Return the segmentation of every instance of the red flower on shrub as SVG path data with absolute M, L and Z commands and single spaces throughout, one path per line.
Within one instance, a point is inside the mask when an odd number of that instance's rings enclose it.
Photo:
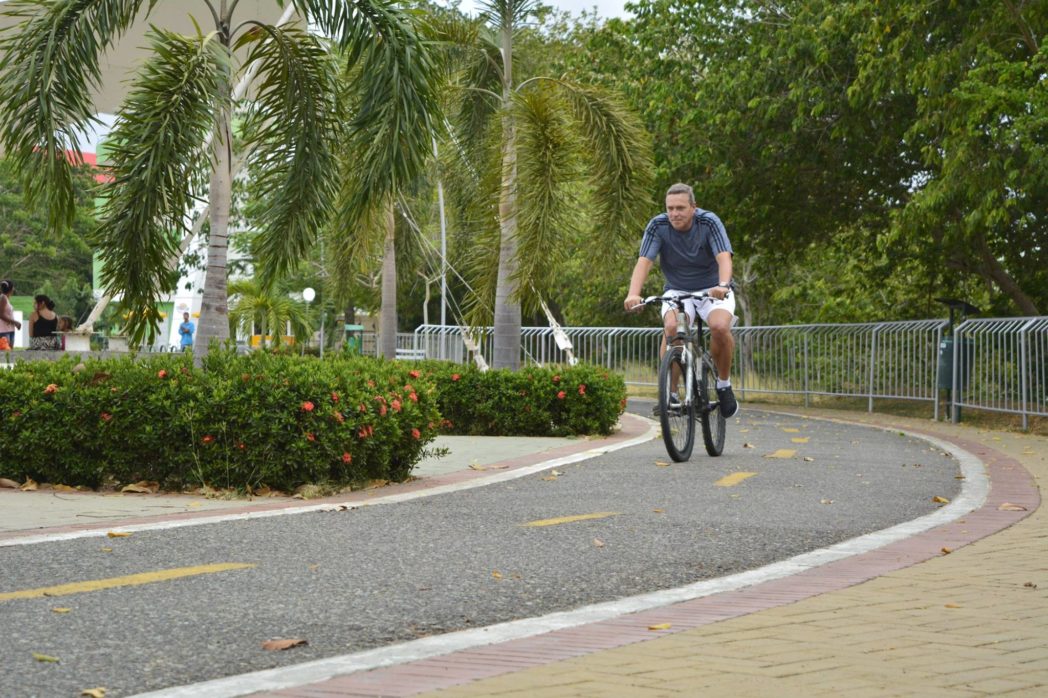
M 421 438 L 421 432 L 416 428 L 412 428 L 411 432 L 413 439 L 417 440 Z
M 58 390 L 58 386 L 52 383 L 46 386 L 44 390 L 44 394 L 55 394 Z
M 368 379 L 367 381 L 367 385 L 372 388 L 374 388 L 376 384 L 375 384 L 374 380 Z
M 332 392 L 331 394 L 331 398 L 332 402 L 337 404 L 339 401 L 339 397 L 337 393 L 336 392 Z
M 312 412 L 316 406 L 310 401 L 304 401 L 301 406 L 302 411 L 307 412 Z
M 414 390 L 413 386 L 411 384 L 407 384 L 404 386 L 404 390 L 408 392 L 413 392 Z
M 341 457 L 344 464 L 349 464 L 352 462 L 352 456 L 349 452 L 344 452 Z
M 360 439 L 364 439 L 368 438 L 373 435 L 373 427 L 370 425 L 366 425 L 361 427 L 358 431 L 358 436 Z
M 246 444 L 243 442 L 239 442 L 238 441 L 237 446 L 240 450 L 246 450 Z
M 387 413 L 387 408 L 385 403 L 381 403 L 379 409 L 379 415 L 384 417 Z
M 340 423 L 344 423 L 345 419 L 341 412 L 337 411 L 333 413 L 333 415 L 336 420 Z
M 459 381 L 461 377 L 460 374 L 456 373 L 451 375 L 451 379 L 454 383 L 455 382 Z
M 559 374 L 552 376 L 552 382 L 556 383 L 560 383 L 561 378 Z
M 22 412 L 18 410 L 16 410 L 12 412 L 12 416 L 13 418 L 17 418 L 21 416 Z
M 100 417 L 104 422 L 108 422 L 112 419 L 112 415 L 110 413 L 106 412 L 102 412 L 101 414 L 100 412 Z
M 412 370 L 409 372 L 409 376 L 414 379 L 416 379 L 420 377 L 420 372 L 416 370 Z
M 367 412 L 367 408 L 365 404 L 360 402 L 359 406 L 359 410 L 357 410 L 361 413 L 365 413 Z
M 452 421 L 445 418 L 444 417 L 441 421 L 441 426 L 444 428 L 451 428 L 453 427 L 453 423 Z
M 391 402 L 391 406 L 394 412 L 400 412 L 402 406 L 399 399 L 395 399 Z
M 586 388 L 585 384 L 580 384 L 578 388 L 578 392 L 581 396 L 586 394 Z
M 211 435 L 205 435 L 202 439 L 202 443 L 205 444 L 209 444 L 213 442 L 215 438 Z
M 408 398 L 414 402 L 418 403 L 418 397 L 417 393 L 413 392 L 409 392 Z
M 564 391 L 559 391 L 557 394 L 557 398 L 563 401 L 566 397 L 566 392 Z
M 248 382 L 252 379 L 251 378 L 250 374 L 246 373 L 245 373 L 241 375 L 242 382 Z
M 306 439 L 312 442 L 316 442 L 316 436 L 311 432 L 307 432 L 305 435 Z
M 168 376 L 167 371 L 162 369 L 162 370 L 158 371 L 157 376 L 160 379 L 164 379 Z

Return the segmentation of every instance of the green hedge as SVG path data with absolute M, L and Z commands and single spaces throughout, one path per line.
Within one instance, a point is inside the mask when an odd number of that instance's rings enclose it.
M 436 383 L 438 407 L 444 419 L 443 428 L 446 433 L 478 435 L 566 436 L 611 433 L 626 405 L 626 389 L 622 377 L 603 368 L 584 364 L 573 366 L 526 367 L 516 372 L 497 370 L 482 372 L 474 366 L 432 361 L 417 362 L 420 375 Z
M 317 361 L 310 358 L 257 352 L 243 357 L 216 351 L 197 369 L 187 355 L 162 355 L 145 358 L 90 360 L 78 369 L 75 358 L 17 363 L 12 369 L 0 371 L 3 435 L 0 439 L 0 474 L 15 478 L 27 476 L 41 482 L 91 486 L 152 480 L 171 490 L 204 483 L 214 487 L 251 487 L 261 484 L 287 491 L 305 483 L 353 484 L 372 479 L 404 480 L 436 434 L 440 419 L 432 384 L 412 378 L 410 365 L 364 359 Z
M 446 362 L 398 362 L 338 356 L 323 359 L 257 351 L 241 357 L 228 352 L 214 352 L 197 368 L 188 355 L 160 355 L 137 358 L 94 359 L 78 365 L 74 356 L 52 361 L 19 362 L 11 370 L 0 370 L 0 476 L 91 487 L 150 480 L 169 490 L 202 485 L 218 488 L 252 488 L 263 484 L 287 492 L 303 484 L 353 485 L 375 479 L 404 481 L 437 433 L 492 435 L 577 435 L 610 432 L 624 408 L 626 393 L 622 378 L 594 366 L 526 368 L 518 372 L 488 371 Z

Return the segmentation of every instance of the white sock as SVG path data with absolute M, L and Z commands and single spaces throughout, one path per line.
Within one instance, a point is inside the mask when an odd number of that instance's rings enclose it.
M 720 379 L 718 378 L 716 382 L 716 388 L 721 389 L 726 387 L 730 387 L 731 385 L 730 379 Z

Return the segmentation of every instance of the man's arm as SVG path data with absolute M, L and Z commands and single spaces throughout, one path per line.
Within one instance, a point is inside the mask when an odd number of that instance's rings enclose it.
M 719 281 L 720 284 L 725 284 L 726 286 L 717 286 L 710 290 L 710 295 L 716 298 L 723 299 L 731 289 L 727 287 L 731 283 L 733 271 L 732 254 L 726 251 L 716 254 L 716 260 L 718 265 Z
M 644 283 L 653 265 L 653 261 L 645 257 L 639 257 L 632 273 L 628 294 L 624 302 L 624 308 L 628 311 L 634 311 L 639 310 L 642 301 L 641 292 Z

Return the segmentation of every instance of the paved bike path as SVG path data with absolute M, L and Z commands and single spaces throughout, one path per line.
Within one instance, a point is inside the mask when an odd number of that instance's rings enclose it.
M 586 603 L 610 594 L 631 593 L 628 582 L 625 586 L 614 584 L 610 588 L 591 581 L 596 579 L 602 583 L 624 568 L 641 572 L 633 591 L 649 588 L 653 581 L 658 584 L 676 584 L 680 581 L 673 574 L 664 575 L 664 563 L 670 568 L 711 559 L 707 553 L 719 546 L 709 546 L 699 556 L 696 536 L 675 538 L 681 532 L 674 529 L 695 530 L 694 521 L 682 520 L 667 527 L 666 522 L 695 500 L 689 500 L 686 495 L 697 492 L 694 483 L 702 479 L 707 489 L 720 486 L 712 505 L 726 505 L 723 509 L 708 505 L 704 510 L 705 522 L 716 521 L 717 523 L 706 532 L 728 533 L 723 537 L 724 547 L 742 548 L 742 558 L 733 562 L 742 566 L 739 569 L 753 566 L 754 560 L 771 550 L 771 559 L 784 548 L 781 538 L 770 545 L 747 539 L 746 525 L 739 526 L 738 510 L 748 508 L 772 517 L 785 516 L 798 509 L 798 502 L 811 506 L 812 497 L 819 495 L 817 516 L 823 516 L 824 512 L 832 512 L 814 526 L 821 535 L 829 535 L 828 541 L 857 534 L 855 529 L 847 529 L 854 524 L 844 519 L 861 518 L 863 501 L 870 498 L 861 496 L 864 490 L 888 493 L 893 501 L 914 497 L 916 499 L 931 500 L 931 491 L 947 494 L 942 479 L 932 484 L 923 481 L 933 469 L 929 464 L 921 463 L 933 455 L 941 459 L 942 454 L 929 449 L 927 442 L 913 442 L 913 451 L 897 453 L 896 448 L 909 440 L 897 434 L 879 432 L 880 436 L 872 437 L 865 429 L 859 439 L 851 437 L 834 440 L 833 437 L 849 430 L 836 427 L 813 427 L 800 421 L 797 426 L 786 425 L 781 419 L 751 416 L 749 426 L 742 421 L 732 427 L 738 429 L 738 439 L 753 438 L 753 442 L 745 441 L 736 444 L 738 455 L 735 467 L 728 465 L 730 459 L 714 460 L 702 458 L 701 464 L 717 463 L 725 472 L 717 480 L 752 472 L 756 475 L 749 475 L 732 485 L 717 486 L 705 477 L 712 474 L 687 468 L 660 464 L 661 442 L 654 442 L 644 456 L 652 459 L 647 468 L 638 468 L 635 458 L 623 465 L 621 471 L 616 471 L 607 456 L 585 467 L 583 464 L 571 466 L 571 471 L 553 477 L 552 480 L 540 479 L 542 475 L 529 478 L 535 482 L 506 483 L 500 486 L 509 489 L 503 493 L 511 495 L 502 502 L 525 499 L 530 503 L 516 516 L 511 516 L 509 519 L 516 522 L 509 532 L 519 534 L 515 527 L 529 516 L 540 516 L 563 511 L 578 511 L 578 508 L 570 509 L 568 505 L 579 505 L 578 492 L 590 490 L 608 497 L 607 483 L 617 483 L 617 493 L 624 495 L 617 503 L 628 504 L 638 493 L 644 492 L 643 486 L 657 481 L 658 491 L 671 506 L 653 506 L 650 512 L 643 512 L 639 508 L 625 512 L 614 512 L 615 515 L 565 526 L 553 525 L 547 530 L 554 535 L 538 538 L 539 548 L 523 546 L 517 559 L 525 562 L 544 559 L 544 551 L 559 549 L 560 557 L 545 555 L 547 566 L 553 568 L 554 574 L 543 580 L 541 569 L 528 570 L 521 568 L 515 571 L 512 563 L 489 570 L 490 564 L 474 569 L 474 579 L 467 580 L 466 586 L 474 586 L 461 596 L 460 610 L 465 609 L 471 615 L 479 609 L 483 617 L 483 604 L 476 603 L 491 584 L 504 591 L 517 583 L 516 595 L 507 594 L 511 606 L 524 600 L 534 600 L 551 594 L 560 594 L 558 603 L 562 609 Z M 775 500 L 782 497 L 768 496 L 768 493 L 781 493 L 785 489 L 784 481 L 776 482 L 774 477 L 787 473 L 792 466 L 797 471 L 794 475 L 808 469 L 823 477 L 836 470 L 861 483 L 856 486 L 841 490 L 842 494 L 836 495 L 833 491 L 813 489 L 806 493 L 803 481 L 795 477 L 786 477 L 786 480 L 793 480 L 790 489 L 801 495 L 786 502 L 779 512 L 775 512 Z M 883 460 L 887 454 L 902 456 L 903 462 L 897 464 L 901 472 L 907 473 L 900 491 L 884 489 L 892 487 L 892 482 L 900 478 L 886 477 L 882 483 L 874 474 L 878 459 Z M 480 517 L 493 533 L 505 534 L 508 528 L 500 515 L 506 513 L 508 505 L 502 504 L 503 509 L 482 510 Z M 634 531 L 631 528 L 661 528 L 653 544 L 648 542 L 638 545 L 629 537 Z M 831 462 L 830 454 L 846 445 L 866 454 L 844 460 L 844 465 Z M 616 547 L 630 540 L 635 546 L 655 553 L 631 562 L 628 554 Z M 452 531 L 470 530 L 469 520 L 453 520 L 445 523 L 451 524 L 436 538 L 446 540 L 455 535 Z M 798 531 L 811 531 L 811 523 L 794 525 L 784 520 L 772 526 L 776 531 L 796 534 Z M 448 589 L 462 585 L 463 564 L 450 564 L 451 577 L 446 583 Z M 332 618 L 344 619 L 337 608 L 328 609 L 328 614 L 320 613 L 315 622 L 315 628 L 322 629 Z M 638 481 L 640 486 L 624 481 L 630 470 L 644 470 Z M 517 609 L 510 617 L 526 616 L 543 610 L 541 607 Z M 444 548 L 437 552 L 445 566 L 456 554 Z M 417 587 L 409 591 L 416 597 L 420 595 L 419 583 L 426 592 L 434 588 L 416 580 L 413 581 Z M 373 609 L 374 620 L 380 626 L 387 612 L 381 609 Z M 329 597 L 345 595 L 345 588 L 333 587 L 326 590 Z M 455 629 L 448 626 L 447 609 L 439 620 L 439 630 Z M 226 533 L 224 539 L 216 543 L 216 549 L 227 549 L 232 541 Z M 407 537 L 419 538 L 417 526 L 409 526 L 404 530 Z M 460 506 L 457 514 L 476 514 L 471 506 Z M 415 680 L 412 689 L 416 693 L 425 687 L 425 681 Z M 414 568 L 428 570 L 441 566 L 430 562 Z M 364 615 L 353 622 L 372 624 L 372 617 Z M 497 616 L 477 618 L 484 623 L 498 622 Z M 374 680 L 381 671 L 357 676 L 357 680 L 368 677 Z M 308 538 L 293 538 L 293 546 L 302 546 Z M 287 583 L 296 579 L 292 575 L 285 576 L 281 585 L 286 589 Z M 267 534 L 272 541 L 280 529 L 269 529 Z M 487 665 L 490 670 L 490 663 L 469 661 L 471 667 Z M 517 538 L 516 543 L 527 543 L 529 533 Z M 653 522 L 642 521 L 643 515 L 656 515 Z M 632 516 L 633 521 L 624 526 L 615 525 Z M 802 516 L 812 516 L 812 511 L 801 507 Z M 421 671 L 418 667 L 402 667 L 401 671 Z M 486 585 L 475 585 L 476 578 L 484 578 Z M 416 631 L 429 632 L 425 626 L 416 625 Z M 615 563 L 602 568 L 601 563 L 607 563 L 609 557 Z M 395 561 L 394 567 L 405 567 L 402 560 Z M 861 484 L 864 478 L 874 478 L 869 484 Z M 400 547 L 406 549 L 413 545 L 404 541 Z M 431 527 L 435 519 L 423 517 Z M 201 543 L 198 536 L 191 543 L 197 546 Z M 860 496 L 852 497 L 851 490 L 858 490 Z M 222 650 L 208 644 L 208 651 Z M 673 495 L 681 497 L 681 501 L 673 503 Z M 794 454 L 786 455 L 778 452 L 793 450 Z M 769 492 L 760 492 L 766 482 Z M 733 490 L 732 488 L 746 486 L 748 490 Z M 523 496 L 529 490 L 538 496 Z M 565 535 L 564 532 L 574 527 L 574 533 Z M 361 531 L 346 532 L 356 537 Z M 743 508 L 734 506 L 749 500 Z M 380 545 L 372 549 L 377 552 L 383 549 Z M 566 491 L 556 495 L 557 487 Z M 843 516 L 838 511 L 851 509 Z M 711 572 L 724 573 L 715 567 Z M 657 568 L 653 573 L 646 565 Z M 751 449 L 745 448 L 745 443 L 755 447 Z M 689 579 L 696 578 L 692 570 Z M 572 580 L 582 580 L 573 586 Z M 595 591 L 589 596 L 577 596 Z M 323 648 L 320 639 L 314 641 Z M 796 440 L 808 438 L 799 444 Z M 645 630 L 643 637 L 652 631 Z M 603 539 L 589 536 L 601 535 Z M 447 680 L 447 670 L 442 675 Z M 235 669 L 236 662 L 229 662 Z M 388 684 L 381 691 L 388 691 Z M 225 591 L 219 586 L 219 594 Z M 118 692 L 110 695 L 126 695 Z M 745 465 L 749 471 L 738 466 Z M 309 551 L 315 552 L 324 546 Z M 595 553 L 597 557 L 588 557 Z

